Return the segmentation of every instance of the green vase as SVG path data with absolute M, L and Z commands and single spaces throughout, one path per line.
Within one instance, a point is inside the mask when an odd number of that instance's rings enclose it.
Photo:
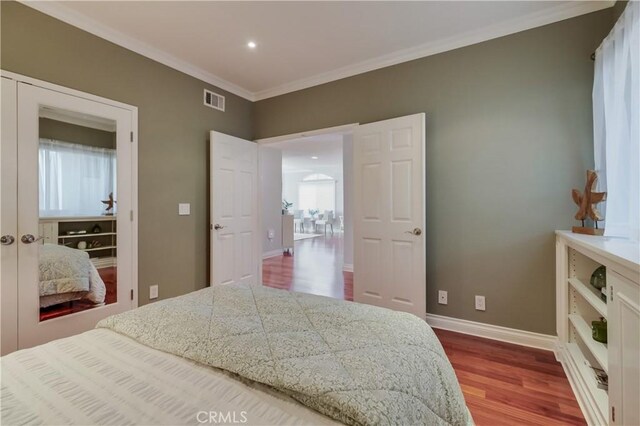
M 591 276 L 590 280 L 590 284 L 597 289 L 600 290 L 606 286 L 606 270 L 605 266 L 600 266 L 595 270 Z

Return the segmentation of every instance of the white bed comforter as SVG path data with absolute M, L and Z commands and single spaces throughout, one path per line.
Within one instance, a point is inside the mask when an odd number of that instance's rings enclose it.
M 11 354 L 0 359 L 0 425 L 34 424 L 83 425 L 121 425 L 125 424 L 164 425 L 234 424 L 265 425 L 324 425 L 336 423 L 268 387 L 255 384 L 245 384 L 227 373 L 169 354 L 152 349 L 117 333 L 104 329 L 97 329 L 82 334 Z M 210 416 L 215 417 L 218 422 L 209 422 Z
M 82 298 L 87 299 L 96 304 L 103 303 L 106 293 L 105 285 L 86 252 L 54 244 L 45 244 L 40 247 L 39 260 L 39 292 L 41 299 L 41 308 L 63 301 Z M 72 295 L 72 299 L 66 299 L 64 295 Z

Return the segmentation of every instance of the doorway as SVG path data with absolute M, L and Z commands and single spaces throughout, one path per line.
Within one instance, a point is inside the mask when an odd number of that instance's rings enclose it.
M 283 153 L 274 151 L 277 143 L 306 143 L 309 147 L 316 137 L 338 133 L 343 135 L 343 157 L 344 229 L 342 294 L 346 294 L 344 274 L 351 264 L 352 297 L 354 301 L 412 313 L 424 320 L 426 313 L 426 253 L 425 217 L 426 203 L 425 190 L 426 182 L 425 159 L 426 134 L 425 113 L 419 113 L 360 125 L 356 124 L 292 135 L 259 140 L 262 150 L 259 154 L 261 182 L 261 220 L 263 257 L 278 256 L 273 262 L 281 261 L 276 279 L 270 275 L 270 262 L 266 262 L 267 276 L 263 278 L 261 262 L 260 278 L 264 284 L 292 290 L 335 296 L 337 292 L 326 294 L 326 288 L 320 289 L 301 278 L 298 285 L 298 270 L 312 269 L 305 263 L 299 266 L 295 258 L 296 241 L 283 232 L 294 228 L 305 230 L 306 222 L 312 222 L 313 232 L 317 232 L 316 207 L 307 213 L 311 217 L 307 220 L 299 198 L 320 201 L 319 189 L 313 194 L 312 190 L 298 190 L 298 218 L 288 210 L 296 205 L 288 200 L 281 205 L 280 221 L 269 222 L 270 216 L 278 210 L 274 194 L 282 196 L 285 185 L 273 162 L 264 160 L 269 157 L 283 164 Z M 267 251 L 270 244 L 285 249 L 293 247 L 294 259 L 285 265 L 286 256 Z M 329 180 L 330 176 L 311 170 L 308 176 L 313 181 Z M 311 151 L 305 151 L 305 155 L 313 160 L 319 160 Z M 337 262 L 333 262 L 334 277 Z
M 299 135 L 266 142 L 260 141 L 261 217 L 263 238 L 262 283 L 267 286 L 349 300 L 353 300 L 353 229 L 351 225 L 350 193 L 352 178 L 352 136 L 350 130 L 332 131 L 311 135 Z

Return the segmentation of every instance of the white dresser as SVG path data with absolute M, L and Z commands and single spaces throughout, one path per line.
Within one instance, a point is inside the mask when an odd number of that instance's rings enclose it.
M 640 250 L 638 242 L 615 238 L 581 235 L 565 231 L 556 231 L 556 311 L 558 342 L 558 355 L 589 425 L 640 425 Z M 599 293 L 590 283 L 591 274 L 600 266 L 606 266 L 606 303 Z M 592 338 L 591 322 L 601 317 L 607 318 L 607 343 L 600 343 Z M 594 371 L 591 366 L 605 371 L 608 376 L 608 391 L 598 387 Z

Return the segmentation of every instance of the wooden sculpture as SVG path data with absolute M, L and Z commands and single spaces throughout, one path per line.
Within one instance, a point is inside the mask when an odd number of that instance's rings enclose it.
M 111 216 L 109 215 L 113 215 L 113 209 L 114 205 L 116 202 L 113 197 L 113 193 L 110 193 L 108 199 L 109 200 L 102 200 L 101 202 L 106 205 L 105 214 L 106 215 Z
M 582 226 L 578 227 L 574 226 L 571 232 L 592 235 L 603 235 L 604 229 L 598 229 L 598 222 L 604 219 L 600 212 L 596 209 L 595 204 L 602 202 L 606 199 L 606 192 L 596 192 L 594 191 L 597 180 L 597 176 L 596 172 L 592 170 L 587 170 L 587 179 L 583 193 L 576 189 L 572 189 L 572 197 L 574 202 L 578 205 L 579 209 L 574 218 L 582 222 Z M 584 221 L 588 218 L 592 219 L 594 223 L 594 227 L 585 227 Z

